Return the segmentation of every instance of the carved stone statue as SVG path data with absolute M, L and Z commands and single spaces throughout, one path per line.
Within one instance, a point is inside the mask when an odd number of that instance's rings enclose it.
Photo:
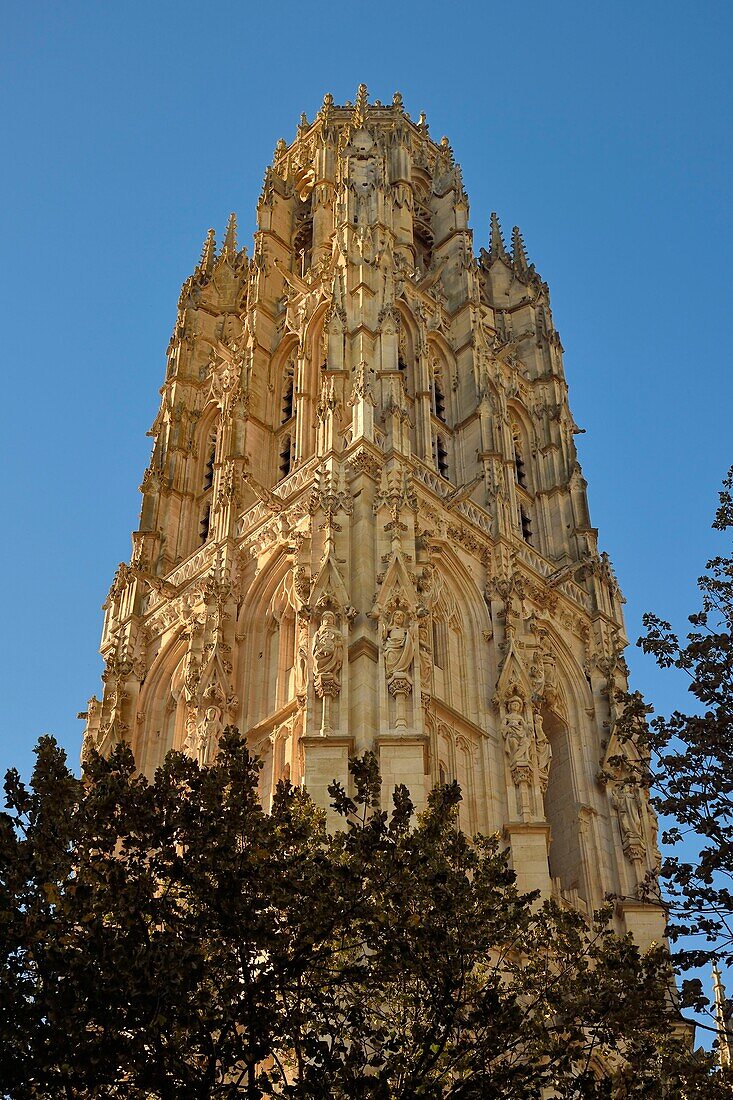
M 341 672 L 343 661 L 343 636 L 337 624 L 335 613 L 326 610 L 323 615 L 320 626 L 313 639 L 314 679 L 315 688 L 319 697 L 338 694 L 341 686 Z
M 412 680 L 411 673 L 414 655 L 414 645 L 405 614 L 402 610 L 396 610 L 393 615 L 391 625 L 385 629 L 383 640 L 383 648 L 386 676 L 389 685 L 400 683 L 411 690 Z
M 296 657 L 296 694 L 300 696 L 305 694 L 307 690 L 309 657 L 308 632 L 308 625 L 306 621 L 300 621 L 298 629 L 298 637 Z
M 531 781 L 532 763 L 532 735 L 523 714 L 524 706 L 523 700 L 516 694 L 507 701 L 504 723 L 504 735 L 506 748 L 509 759 L 510 768 L 515 784 Z
M 552 757 L 552 751 L 550 742 L 544 732 L 543 725 L 543 720 L 540 713 L 535 713 L 534 718 L 536 752 L 538 777 L 541 789 L 543 793 L 547 790 L 550 766 Z
M 214 759 L 222 727 L 221 710 L 216 706 L 210 706 L 206 709 L 204 718 L 199 725 L 197 733 L 197 743 L 196 748 L 199 765 L 203 767 L 208 766 Z
M 641 795 L 637 786 L 629 784 L 618 784 L 612 788 L 612 800 L 618 816 L 624 850 L 631 860 L 640 859 L 644 852 L 646 847 L 643 834 L 642 811 Z
M 555 705 L 558 700 L 558 688 L 556 663 L 553 654 L 546 652 L 543 656 L 542 660 L 544 677 L 544 696 L 550 706 Z

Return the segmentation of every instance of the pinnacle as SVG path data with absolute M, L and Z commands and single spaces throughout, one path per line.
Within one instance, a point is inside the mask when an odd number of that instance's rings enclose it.
M 358 88 L 353 114 L 353 122 L 355 126 L 360 126 L 364 124 L 366 120 L 368 111 L 368 92 L 366 84 L 362 83 Z
M 489 254 L 491 259 L 501 258 L 508 259 L 508 256 L 504 242 L 500 223 L 496 212 L 492 212 L 490 222 L 490 245 Z
M 519 227 L 515 226 L 512 231 L 512 259 L 517 270 L 523 273 L 527 273 L 529 269 L 523 238 Z
M 232 256 L 236 255 L 237 249 L 237 220 L 236 213 L 232 212 L 228 220 L 221 252 L 222 256 Z
M 209 274 L 213 266 L 216 255 L 216 249 L 215 232 L 213 228 L 209 228 L 202 251 L 201 258 L 197 270 L 204 274 Z

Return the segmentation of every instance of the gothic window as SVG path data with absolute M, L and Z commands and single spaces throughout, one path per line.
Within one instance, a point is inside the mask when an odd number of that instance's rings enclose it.
M 449 471 L 448 450 L 445 438 L 440 434 L 436 434 L 433 439 L 433 463 L 439 474 L 445 479 L 449 479 Z
M 291 364 L 288 368 L 284 379 L 281 409 L 281 424 L 285 424 L 292 418 L 294 411 L 294 386 L 293 369 Z
M 520 505 L 520 524 L 522 537 L 527 543 L 532 544 L 532 529 L 531 518 L 527 508 L 523 505 Z
M 280 438 L 279 465 L 279 479 L 281 480 L 290 474 L 292 467 L 293 449 L 291 435 L 288 433 Z
M 417 268 L 420 272 L 425 273 L 430 269 L 432 262 L 433 236 L 426 224 L 420 222 L 415 222 L 413 231 L 413 235 L 415 251 L 415 263 Z
M 201 545 L 205 544 L 209 537 L 210 530 L 211 508 L 211 503 L 210 501 L 205 504 L 202 512 L 199 525 L 200 543 Z
M 281 378 L 279 416 L 279 421 L 281 432 L 277 440 L 277 453 L 278 457 L 276 481 L 282 480 L 293 470 L 295 454 L 294 456 L 296 434 L 295 425 L 297 414 L 295 388 L 295 364 L 291 359 L 285 367 Z
M 295 626 L 295 617 L 292 609 L 288 608 L 281 618 L 279 634 L 279 660 L 278 693 L 277 706 L 282 706 L 289 700 L 294 691 Z
M 579 802 L 572 757 L 572 744 L 569 730 L 565 721 L 549 708 L 543 708 L 542 712 L 544 732 L 550 742 L 552 751 L 547 788 L 544 798 L 546 820 L 550 826 L 549 870 L 552 880 L 570 897 L 576 890 L 582 899 L 587 898 L 587 890 L 582 870 L 583 864 L 581 856 L 580 825 L 577 814 L 569 813 L 568 807 Z
M 271 616 L 269 620 L 265 654 L 266 661 L 262 683 L 264 690 L 264 696 L 260 713 L 260 719 L 275 711 L 277 706 L 279 649 L 279 623 L 275 617 Z
M 521 436 L 519 428 L 514 426 L 512 434 L 513 440 L 514 466 L 516 483 L 522 488 L 526 489 L 528 488 Z
M 280 419 L 281 425 L 292 419 L 295 413 L 295 365 L 292 360 L 287 365 L 283 373 L 283 383 L 280 412 Z
M 206 450 L 206 458 L 203 471 L 202 488 L 204 492 L 208 491 L 213 487 L 214 473 L 216 458 L 217 434 L 215 431 L 209 438 Z
M 254 725 L 281 710 L 294 696 L 295 684 L 296 625 L 292 574 L 288 573 L 279 582 L 264 608 L 260 607 L 252 641 L 253 660 L 251 668 L 246 674 L 246 687 L 243 694 L 248 701 L 246 707 L 246 720 L 248 725 Z
M 447 624 L 441 619 L 433 618 L 432 627 L 433 655 L 433 661 L 435 666 L 443 671 L 446 667 L 448 646 L 447 631 Z
M 446 401 L 440 374 L 436 372 L 433 374 L 432 391 L 432 395 L 433 413 L 435 417 L 444 423 L 446 422 Z

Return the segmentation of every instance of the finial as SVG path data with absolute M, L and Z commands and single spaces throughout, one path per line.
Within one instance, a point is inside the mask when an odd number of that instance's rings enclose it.
M 352 117 L 352 121 L 355 126 L 361 126 L 366 122 L 368 106 L 368 94 L 366 84 L 361 83 L 358 88 L 357 95 Z
M 490 222 L 490 244 L 489 255 L 492 260 L 500 257 L 504 259 L 508 259 L 501 228 L 496 212 L 492 212 Z
M 393 106 L 402 109 L 403 107 L 403 98 L 401 92 L 395 91 L 393 95 Z
M 426 117 L 426 112 L 422 111 L 419 116 L 418 125 L 425 128 L 427 120 Z
M 237 249 L 237 220 L 236 213 L 232 212 L 229 217 L 222 246 L 221 256 L 232 256 L 236 255 Z
M 717 962 L 713 962 L 712 969 L 715 1007 L 716 1029 L 718 1041 L 718 1056 L 721 1067 L 730 1066 L 733 1061 L 733 1035 L 730 1029 L 729 1024 L 725 991 Z
M 515 226 L 512 231 L 512 257 L 515 268 L 523 274 L 527 274 L 529 270 L 529 266 L 526 255 L 524 243 L 519 227 Z
M 333 105 L 334 99 L 333 95 L 330 93 L 326 93 L 323 99 L 322 106 L 319 112 L 319 115 L 323 121 L 328 121 L 331 109 Z
M 307 115 L 303 112 L 300 117 L 300 120 L 298 128 L 298 136 L 300 136 L 308 129 L 310 124 L 308 120 Z
M 275 147 L 274 156 L 275 160 L 279 159 L 287 150 L 287 143 L 283 137 L 280 137 L 277 142 Z
M 207 235 L 202 251 L 201 258 L 197 270 L 204 274 L 209 274 L 213 266 L 214 260 L 216 256 L 216 245 L 214 228 L 209 228 Z

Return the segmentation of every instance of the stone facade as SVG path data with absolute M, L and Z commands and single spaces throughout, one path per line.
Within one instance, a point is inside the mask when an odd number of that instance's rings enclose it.
M 171 747 L 211 761 L 224 724 L 238 724 L 264 761 L 261 794 L 266 805 L 280 777 L 304 784 L 322 806 L 333 778 L 348 784 L 348 756 L 372 748 L 380 758 L 386 800 L 394 783 L 406 783 L 419 806 L 435 782 L 457 778 L 463 792 L 460 814 L 464 830 L 503 833 L 521 884 L 589 912 L 610 892 L 619 895 L 618 921 L 645 940 L 662 936 L 663 910 L 644 899 L 640 885 L 657 863 L 656 823 L 643 790 L 599 777 L 614 748 L 615 692 L 626 684 L 622 596 L 590 520 L 563 371 L 561 342 L 552 320 L 547 287 L 530 263 L 518 228 L 508 249 L 494 215 L 488 249 L 474 254 L 467 195 L 448 138 L 432 141 L 424 116 L 414 123 L 396 93 L 392 104 L 370 103 L 362 85 L 354 104 L 336 106 L 328 94 L 314 122 L 302 117 L 293 143 L 278 142 L 260 194 L 252 259 L 239 247 L 233 214 L 218 252 L 210 230 L 198 266 L 182 288 L 153 437 L 152 460 L 141 481 L 142 511 L 130 563 L 120 564 L 105 604 L 103 699 L 90 699 L 83 752 L 129 740 L 141 770 L 150 775 Z

